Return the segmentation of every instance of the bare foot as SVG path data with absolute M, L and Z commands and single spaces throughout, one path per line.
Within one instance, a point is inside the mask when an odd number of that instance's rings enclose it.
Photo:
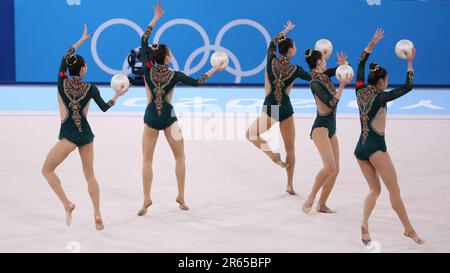
M 319 205 L 316 207 L 316 211 L 320 213 L 336 213 L 336 211 L 327 207 L 326 205 Z
M 273 162 L 283 168 L 289 168 L 290 165 L 287 163 L 281 160 L 281 156 L 280 153 L 274 153 L 272 160 Z
M 304 203 L 302 207 L 302 211 L 306 214 L 309 214 L 311 210 L 314 203 L 314 200 L 310 198 L 308 198 L 305 203 Z
M 183 198 L 179 198 L 179 196 L 176 200 L 176 201 L 179 205 L 179 208 L 182 210 L 189 210 L 189 208 L 185 202 Z
M 367 247 L 372 241 L 369 234 L 368 228 L 366 224 L 361 224 L 361 239 L 363 244 Z
M 139 216 L 143 216 L 143 215 L 147 214 L 148 208 L 152 205 L 152 201 L 150 200 L 146 201 L 145 201 L 142 208 L 139 210 L 137 215 Z
M 72 213 L 74 210 L 76 206 L 74 205 L 76 204 L 70 203 L 69 204 L 66 208 L 65 206 L 66 216 L 66 225 L 69 226 L 71 225 L 72 221 Z
M 288 185 L 286 191 L 288 194 L 292 195 L 296 195 L 296 192 L 294 190 L 292 185 Z
M 101 218 L 101 216 L 95 216 L 95 226 L 97 230 L 103 230 L 104 228 L 103 222 Z
M 404 232 L 404 236 L 411 238 L 413 241 L 420 245 L 424 244 L 425 242 L 425 240 L 424 240 L 418 236 L 414 230 L 410 232 Z

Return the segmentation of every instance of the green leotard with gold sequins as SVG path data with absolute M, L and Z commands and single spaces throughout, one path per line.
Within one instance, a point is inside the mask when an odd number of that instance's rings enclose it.
M 336 131 L 336 114 L 337 106 L 339 101 L 336 97 L 336 89 L 329 77 L 335 76 L 336 68 L 326 70 L 323 74 L 315 71 L 311 71 L 311 78 L 310 87 L 317 104 L 321 103 L 327 108 L 327 112 L 320 112 L 318 106 L 316 118 L 314 122 L 311 131 L 310 136 L 312 139 L 312 134 L 315 128 L 323 127 L 328 129 L 328 135 L 330 139 L 335 135 Z
M 167 65 L 153 65 L 152 61 L 152 49 L 149 48 L 148 41 L 152 30 L 152 26 L 149 26 L 142 37 L 141 42 L 141 56 L 143 65 L 145 82 L 150 90 L 152 98 L 145 111 L 144 119 L 144 123 L 150 127 L 157 130 L 163 130 L 171 126 L 177 119 L 174 108 L 171 103 L 167 100 L 167 96 L 173 92 L 173 90 L 177 83 L 183 83 L 192 86 L 198 86 L 203 84 L 208 78 L 206 74 L 197 79 L 188 76 L 182 72 L 170 70 Z
M 406 76 L 406 81 L 405 85 L 394 89 L 388 92 L 384 92 L 377 89 L 377 87 L 370 85 L 366 87 L 364 82 L 365 66 L 367 60 L 370 54 L 364 51 L 361 55 L 357 72 L 356 85 L 356 96 L 360 114 L 361 134 L 354 153 L 359 160 L 369 160 L 370 156 L 378 151 L 385 152 L 387 151 L 385 140 L 384 127 L 381 131 L 377 126 L 376 123 L 385 124 L 386 120 L 387 102 L 394 100 L 408 93 L 413 87 L 413 72 L 408 72 Z
M 263 105 L 263 112 L 276 121 L 282 121 L 290 117 L 294 113 L 290 98 L 285 92 L 292 87 L 296 78 L 301 78 L 307 81 L 311 79 L 310 75 L 300 66 L 291 64 L 289 58 L 283 55 L 277 58 L 276 49 L 276 45 L 285 38 L 284 34 L 280 32 L 270 43 L 267 54 L 266 75 L 270 84 L 270 92 L 265 98 Z
M 88 105 L 92 98 L 103 112 L 107 111 L 110 107 L 114 105 L 114 101 L 111 100 L 106 103 L 102 98 L 98 89 L 94 84 L 86 83 L 81 78 L 76 76 L 68 78 L 67 75 L 67 64 L 66 60 L 72 56 L 75 50 L 72 46 L 65 54 L 61 62 L 57 82 L 58 92 L 66 109 L 67 114 L 61 124 L 59 136 L 59 139 L 66 139 L 80 147 L 81 146 L 91 143 L 94 139 L 94 135 L 86 118 L 84 111 Z

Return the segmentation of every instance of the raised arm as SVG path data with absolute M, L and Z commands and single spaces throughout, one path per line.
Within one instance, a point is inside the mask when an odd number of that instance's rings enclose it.
M 356 77 L 356 92 L 360 89 L 365 87 L 365 66 L 368 58 L 372 52 L 375 45 L 383 38 L 384 38 L 384 31 L 380 28 L 378 28 L 375 33 L 373 37 L 361 55 L 359 61 Z
M 142 66 L 146 80 L 150 79 L 149 78 L 151 65 L 151 59 L 150 52 L 148 46 L 148 39 L 150 35 L 153 28 L 153 26 L 149 25 L 143 35 L 141 39 L 140 57 L 141 57 Z
M 88 39 L 93 35 L 88 33 L 87 25 L 85 23 L 84 27 L 84 31 L 82 37 L 72 46 L 67 50 L 62 59 L 59 69 L 57 81 L 58 81 L 58 84 L 62 83 L 63 79 L 67 77 L 67 67 L 73 60 L 74 62 L 74 57 L 73 53 Z
M 360 89 L 365 88 L 365 68 L 368 57 L 369 59 L 370 54 L 365 51 L 363 51 L 360 56 L 357 70 L 356 77 L 356 85 L 355 87 L 357 92 Z
M 413 86 L 414 72 L 410 71 L 408 71 L 406 76 L 406 80 L 405 85 L 394 89 L 390 91 L 381 93 L 379 94 L 379 98 L 381 105 L 383 105 L 390 101 L 394 100 L 406 94 L 412 90 Z
M 285 39 L 288 32 L 292 30 L 295 26 L 295 24 L 294 24 L 289 20 L 284 27 L 283 31 L 281 32 L 270 41 L 267 53 L 267 63 L 270 63 L 274 57 L 275 58 L 277 56 L 276 51 L 276 47 L 279 42 Z
M 416 50 L 414 48 L 412 53 L 408 58 L 408 65 L 406 79 L 405 85 L 402 86 L 394 89 L 388 92 L 383 92 L 378 95 L 378 99 L 379 99 L 381 104 L 383 105 L 388 102 L 396 99 L 406 94 L 412 90 L 413 86 L 414 72 L 412 63 L 414 58 L 416 54 Z
M 71 58 L 73 57 L 74 50 L 73 46 L 68 49 L 62 59 L 60 65 L 57 79 L 58 85 L 63 83 L 63 79 L 67 78 L 67 61 Z
M 147 27 L 146 30 L 141 38 L 141 47 L 140 51 L 142 64 L 144 72 L 144 75 L 147 81 L 149 78 L 149 76 L 151 64 L 150 65 L 151 57 L 151 52 L 149 51 L 148 40 L 154 27 L 159 20 L 166 11 L 162 9 L 162 5 L 161 1 L 158 1 L 157 5 L 153 7 L 154 11 L 154 15 L 151 21 Z

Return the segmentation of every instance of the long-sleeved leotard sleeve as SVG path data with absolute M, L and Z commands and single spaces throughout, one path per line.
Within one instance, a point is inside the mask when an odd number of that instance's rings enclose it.
M 309 73 L 305 71 L 302 67 L 297 65 L 297 70 L 296 68 L 295 76 L 296 78 L 300 78 L 307 81 L 311 81 L 311 77 Z
M 61 63 L 59 69 L 57 81 L 59 85 L 60 84 L 63 82 L 63 79 L 67 78 L 67 61 L 73 54 L 75 50 L 73 47 L 70 47 L 70 48 L 64 55 L 61 61 Z
M 182 72 L 178 71 L 177 71 L 175 75 L 177 82 L 181 82 L 181 83 L 192 86 L 197 86 L 201 85 L 208 80 L 208 76 L 206 74 L 202 75 L 199 79 L 196 79 L 192 77 L 188 76 Z
M 316 96 L 328 107 L 333 110 L 335 109 L 337 105 L 339 100 L 331 93 L 329 92 L 323 84 L 317 81 L 313 81 L 312 83 L 311 81 L 311 89 L 314 95 Z
M 97 87 L 95 85 L 91 85 L 91 88 L 93 92 L 92 97 L 93 98 L 95 102 L 103 112 L 106 112 L 108 110 L 115 104 L 113 100 L 109 100 L 108 102 L 105 102 L 101 96 L 99 91 Z
M 370 53 L 368 53 L 365 51 L 362 52 L 364 53 L 361 53 L 358 66 L 356 77 L 356 91 L 357 91 L 362 88 L 365 88 L 365 67 L 367 60 L 370 55 Z
M 267 64 L 270 64 L 273 58 L 276 58 L 277 55 L 276 50 L 277 44 L 282 40 L 286 38 L 284 33 L 282 32 L 270 41 L 267 53 Z
M 148 40 L 153 29 L 154 28 L 150 25 L 149 25 L 143 35 L 141 39 L 141 48 L 140 50 L 142 65 L 144 73 L 145 80 L 148 81 L 150 80 L 150 71 L 151 63 L 150 65 L 151 59 L 151 53 L 148 46 Z
M 381 105 L 385 105 L 388 102 L 396 99 L 406 94 L 412 90 L 413 86 L 414 73 L 412 71 L 408 71 L 406 77 L 406 81 L 404 86 L 399 87 L 387 92 L 383 92 L 378 95 L 378 99 Z
M 331 68 L 326 70 L 324 73 L 326 75 L 330 78 L 335 76 L 336 74 L 337 67 L 333 68 Z

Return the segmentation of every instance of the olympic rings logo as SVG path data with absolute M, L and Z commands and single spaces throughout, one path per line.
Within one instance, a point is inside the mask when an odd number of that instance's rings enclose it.
M 235 76 L 235 83 L 240 83 L 243 77 L 249 77 L 257 74 L 265 69 L 266 60 L 266 56 L 259 65 L 252 69 L 243 71 L 239 61 L 235 54 L 227 48 L 221 46 L 221 43 L 227 31 L 235 27 L 242 25 L 253 27 L 261 33 L 265 40 L 268 47 L 271 37 L 267 31 L 262 25 L 255 21 L 247 19 L 238 19 L 230 22 L 223 26 L 218 33 L 213 44 L 211 44 L 210 40 L 204 28 L 194 21 L 187 19 L 174 19 L 162 25 L 157 31 L 154 36 L 153 43 L 158 43 L 165 31 L 174 26 L 179 25 L 186 25 L 193 28 L 199 33 L 203 41 L 204 45 L 198 48 L 191 53 L 187 59 L 182 71 L 189 75 L 193 74 L 201 70 L 208 62 L 211 51 L 219 50 L 225 52 L 229 57 L 235 68 L 228 66 L 226 71 Z M 128 67 L 128 63 L 126 57 L 121 70 L 114 69 L 106 65 L 100 58 L 97 51 L 97 46 L 98 40 L 102 32 L 109 27 L 115 25 L 125 25 L 135 30 L 140 38 L 144 32 L 136 23 L 127 19 L 117 18 L 106 21 L 97 28 L 92 38 L 91 47 L 92 56 L 97 65 L 104 71 L 112 75 L 120 73 L 128 74 L 132 72 Z M 174 55 L 172 55 L 172 65 L 175 70 L 180 70 L 180 66 Z M 192 67 L 194 59 L 201 54 L 203 55 L 198 64 Z

